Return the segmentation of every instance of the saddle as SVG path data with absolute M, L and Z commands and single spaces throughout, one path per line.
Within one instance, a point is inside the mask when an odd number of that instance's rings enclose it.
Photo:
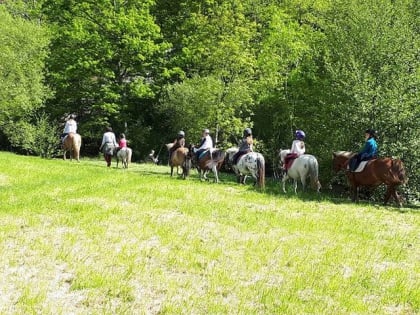
M 296 153 L 290 153 L 286 155 L 285 160 L 285 169 L 286 171 L 289 170 L 292 165 L 294 161 L 298 156 Z

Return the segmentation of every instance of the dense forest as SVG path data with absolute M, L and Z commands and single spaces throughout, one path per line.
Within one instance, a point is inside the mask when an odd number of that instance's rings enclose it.
M 187 142 L 199 142 L 202 128 L 209 128 L 219 147 L 225 148 L 237 143 L 244 127 L 252 127 L 257 143 L 256 148 L 265 155 L 272 165 L 276 164 L 278 150 L 290 146 L 295 128 L 303 129 L 306 134 L 307 151 L 318 157 L 323 182 L 330 181 L 332 152 L 338 150 L 359 151 L 364 141 L 364 129 L 371 128 L 378 130 L 380 155 L 402 158 L 410 178 L 405 190 L 417 200 L 420 195 L 420 110 L 419 97 L 420 75 L 420 2 L 416 0 L 127 0 L 38 0 L 14 1 L 2 0 L 0 4 L 0 142 L 2 149 L 44 156 L 56 155 L 65 118 L 72 113 L 76 114 L 83 141 L 82 155 L 97 155 L 104 127 L 111 124 L 116 134 L 125 132 L 137 160 L 142 159 L 152 148 L 159 152 L 163 144 L 173 140 L 178 130 L 186 131 Z

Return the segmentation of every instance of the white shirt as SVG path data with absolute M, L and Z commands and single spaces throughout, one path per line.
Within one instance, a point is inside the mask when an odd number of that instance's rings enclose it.
M 298 155 L 299 156 L 305 153 L 305 145 L 303 141 L 299 140 L 294 140 L 292 143 L 291 152 L 289 153 L 294 153 Z
M 74 119 L 71 119 L 67 120 L 64 128 L 64 132 L 62 133 L 71 133 L 69 132 L 76 133 L 77 131 L 77 124 L 75 120 Z
M 116 141 L 115 134 L 113 132 L 107 131 L 109 132 L 104 133 L 102 141 L 101 148 L 105 143 L 109 143 L 115 145 L 113 146 L 118 146 Z
M 208 135 L 206 135 L 204 139 L 204 141 L 202 145 L 198 148 L 197 147 L 197 151 L 200 150 L 206 150 L 212 148 L 213 148 L 213 143 L 212 138 Z

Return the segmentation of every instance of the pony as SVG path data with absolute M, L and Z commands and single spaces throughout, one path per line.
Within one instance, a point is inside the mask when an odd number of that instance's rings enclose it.
M 195 153 L 192 160 L 199 172 L 200 176 L 200 180 L 208 180 L 207 175 L 210 170 L 214 173 L 214 182 L 219 183 L 218 173 L 224 161 L 225 157 L 225 152 L 221 150 L 212 148 L 212 149 L 207 150 L 200 154 L 197 162 L 195 158 Z M 193 152 L 194 145 L 190 145 L 189 150 L 191 152 Z
M 286 193 L 285 186 L 285 182 L 291 177 L 294 181 L 294 192 L 297 193 L 297 182 L 299 178 L 302 184 L 303 190 L 305 190 L 307 177 L 309 176 L 310 178 L 311 187 L 319 193 L 321 186 L 318 178 L 319 168 L 317 159 L 313 155 L 307 154 L 303 154 L 295 159 L 292 163 L 291 167 L 288 170 L 284 175 L 282 179 L 282 189 L 284 193 Z M 279 153 L 280 162 L 284 165 L 286 156 L 290 153 L 290 150 L 280 150 Z
M 236 165 L 232 165 L 234 155 L 237 153 L 239 149 L 235 147 L 226 150 L 226 157 L 228 160 L 227 162 L 230 164 L 236 175 L 239 183 L 245 184 L 246 176 L 251 175 L 255 181 L 254 185 L 257 184 L 263 190 L 265 186 L 265 160 L 262 154 L 255 152 L 250 152 L 243 155 L 239 158 Z
M 80 153 L 81 141 L 81 137 L 80 135 L 76 133 L 71 132 L 63 139 L 63 143 L 62 147 L 64 152 L 63 155 L 63 159 L 66 160 L 66 155 L 68 151 L 70 154 L 70 158 L 71 162 L 73 157 L 74 158 L 79 162 L 80 162 Z
M 370 160 L 361 172 L 350 172 L 348 169 L 348 165 L 349 161 L 356 153 L 345 151 L 338 151 L 333 153 L 333 169 L 336 173 L 341 170 L 345 171 L 351 188 L 351 197 L 353 202 L 358 202 L 359 198 L 358 194 L 360 186 L 375 188 L 383 184 L 387 187 L 384 199 L 384 205 L 386 205 L 392 195 L 400 208 L 402 205 L 402 198 L 397 194 L 396 187 L 407 182 L 407 178 L 403 162 L 399 159 L 395 159 L 387 157 L 374 159 Z
M 177 169 L 180 165 L 182 168 L 182 178 L 185 179 L 189 176 L 189 174 L 191 167 L 191 161 L 192 157 L 188 148 L 182 147 L 177 148 L 172 154 L 169 164 L 171 168 L 171 178 L 173 175 L 173 169 L 176 165 Z M 178 170 L 177 173 L 178 175 Z
M 127 147 L 122 147 L 117 153 L 117 169 L 118 167 L 119 160 L 121 160 L 123 169 L 124 168 L 128 168 L 129 163 L 131 163 L 132 151 L 132 149 Z

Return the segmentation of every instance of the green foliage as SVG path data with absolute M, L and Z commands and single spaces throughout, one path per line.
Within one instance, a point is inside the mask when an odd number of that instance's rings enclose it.
M 186 131 L 189 142 L 197 143 L 201 136 L 201 132 L 203 128 L 209 128 L 214 138 L 223 143 L 225 147 L 236 143 L 236 136 L 240 135 L 244 126 L 250 125 L 251 112 L 250 108 L 252 100 L 248 90 L 239 82 L 232 83 L 228 86 L 222 81 L 216 77 L 205 77 L 201 78 L 197 76 L 180 83 L 167 86 L 165 96 L 162 101 L 161 110 L 165 112 L 170 112 L 170 124 L 173 128 L 173 135 L 176 135 L 177 130 L 182 130 Z
M 55 123 L 52 123 L 48 116 L 44 113 L 36 114 L 31 118 L 21 119 L 17 123 L 9 122 L 4 124 L 4 131 L 8 138 L 12 146 L 16 149 L 22 150 L 27 153 L 38 155 L 42 157 L 49 158 L 53 157 L 59 152 L 59 131 L 57 128 Z
M 0 57 L 0 128 L 3 128 L 3 124 L 11 120 L 16 121 L 24 117 L 43 106 L 43 102 L 49 94 L 48 88 L 44 85 L 44 61 L 47 55 L 48 35 L 45 29 L 37 24 L 19 17 L 14 17 L 6 11 L 4 7 L 0 5 L 0 40 L 1 44 Z

